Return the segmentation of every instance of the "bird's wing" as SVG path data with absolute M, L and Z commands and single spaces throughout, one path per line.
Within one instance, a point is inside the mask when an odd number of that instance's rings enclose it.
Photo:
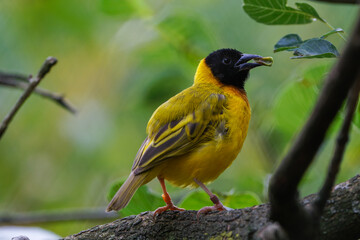
M 186 114 L 179 115 L 178 107 L 181 109 L 187 108 L 191 110 L 190 106 L 177 106 L 176 98 L 168 100 L 174 103 L 168 105 L 173 106 L 164 106 L 169 117 L 172 113 L 174 117 L 158 128 L 156 125 L 160 125 L 159 113 L 155 113 L 149 122 L 148 128 L 149 134 L 139 150 L 134 162 L 132 169 L 136 175 L 149 170 L 163 161 L 169 158 L 183 155 L 197 148 L 201 144 L 209 141 L 213 139 L 218 126 L 223 125 L 225 120 L 222 113 L 226 104 L 226 99 L 224 95 L 220 94 L 210 94 L 205 100 L 201 100 L 199 104 L 191 111 Z M 163 112 L 161 106 L 157 111 Z M 156 132 L 151 124 L 155 124 Z

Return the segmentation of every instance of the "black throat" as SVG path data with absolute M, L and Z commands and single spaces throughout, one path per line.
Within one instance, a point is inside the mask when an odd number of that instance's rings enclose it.
M 241 71 L 236 65 L 236 62 L 242 57 L 242 53 L 234 49 L 223 49 L 212 52 L 205 58 L 205 62 L 210 69 L 215 78 L 221 83 L 228 85 L 233 86 L 239 89 L 244 89 L 245 82 L 249 75 L 249 70 L 245 70 Z
M 236 87 L 236 88 L 244 90 L 245 81 L 248 79 L 249 75 L 249 70 L 241 71 L 235 71 L 231 69 L 230 70 L 225 67 L 220 65 L 214 64 L 212 62 L 207 60 L 209 58 L 206 58 L 205 61 L 208 66 L 211 70 L 212 73 L 217 80 L 222 83 L 226 85 L 228 85 Z

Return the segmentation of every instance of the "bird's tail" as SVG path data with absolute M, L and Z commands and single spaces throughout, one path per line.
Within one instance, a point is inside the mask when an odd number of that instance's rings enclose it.
M 135 175 L 132 171 L 131 173 L 127 179 L 120 188 L 115 195 L 107 207 L 106 211 L 109 212 L 113 210 L 117 211 L 126 207 L 129 202 L 138 188 L 142 185 L 147 175 L 148 174 L 143 174 Z

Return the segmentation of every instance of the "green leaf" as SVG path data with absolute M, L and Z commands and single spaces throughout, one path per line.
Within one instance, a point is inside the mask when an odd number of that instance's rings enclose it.
M 276 123 L 277 130 L 288 139 L 290 140 L 291 136 L 296 135 L 300 128 L 305 122 L 307 118 L 313 104 L 316 99 L 316 95 L 314 91 L 314 86 L 310 85 L 307 81 L 301 82 L 294 82 L 284 87 L 278 94 L 276 101 L 275 100 L 274 112 Z
M 294 51 L 292 50 L 300 46 L 303 42 L 301 38 L 296 34 L 288 34 L 283 37 L 276 43 L 274 47 L 274 53 L 286 50 Z
M 330 70 L 333 64 L 324 62 L 324 63 L 309 67 L 303 72 L 301 82 L 304 86 L 305 85 L 313 87 L 312 91 L 313 90 L 315 94 L 318 94 L 319 88 L 322 82 L 325 78 L 327 74 Z
M 340 56 L 336 48 L 333 44 L 326 40 L 319 38 L 314 38 L 306 41 L 295 50 L 294 53 L 295 57 L 292 57 L 292 59 L 309 58 L 332 58 Z
M 101 0 L 100 3 L 100 7 L 101 11 L 109 15 L 121 15 L 126 17 L 131 15 L 136 12 L 136 9 L 132 2 L 133 1 L 125 0 L 120 0 L 122 1 L 114 0 Z
M 193 191 L 187 195 L 182 201 L 179 205 L 181 208 L 185 208 L 187 210 L 198 210 L 205 206 L 210 206 L 212 203 L 209 198 L 209 197 L 205 192 L 201 191 Z
M 123 209 L 119 211 L 122 217 L 131 215 L 138 214 L 145 211 L 153 211 L 157 208 L 165 205 L 161 197 L 151 192 L 147 185 L 142 185 L 136 192 L 132 198 L 127 206 Z M 124 180 L 114 182 L 111 187 L 107 197 L 108 201 L 110 201 L 121 186 L 124 182 Z
M 360 103 L 358 103 L 358 105 L 357 109 L 354 114 L 353 123 L 357 128 L 357 130 L 360 130 Z
M 218 194 L 219 198 L 225 206 L 234 209 L 249 207 L 260 204 L 261 202 L 259 198 L 255 193 L 249 192 L 243 193 L 230 193 L 222 195 Z M 205 192 L 201 191 L 193 191 L 184 198 L 180 205 L 180 207 L 184 208 L 188 210 L 198 210 L 204 207 L 213 205 L 208 196 Z
M 335 33 L 340 33 L 338 32 L 344 33 L 344 30 L 340 28 L 337 28 L 333 30 L 328 32 L 328 33 L 325 34 L 320 37 L 320 38 L 324 39 L 330 35 L 334 34 Z
M 323 63 L 320 65 L 312 66 L 306 69 L 302 75 L 300 81 L 293 81 L 283 86 L 279 91 L 275 100 L 275 104 L 273 110 L 276 122 L 276 128 L 283 136 L 286 143 L 297 134 L 297 133 L 306 121 L 319 93 L 319 86 L 331 67 L 331 63 Z
M 297 4 L 298 9 L 286 6 L 287 2 L 286 0 L 244 0 L 243 10 L 252 18 L 256 21 L 264 24 L 273 25 L 281 24 L 285 25 L 290 24 L 304 24 L 313 22 L 314 18 L 323 21 L 317 13 L 315 9 L 310 6 L 310 5 L 302 3 L 303 4 Z
M 261 203 L 260 199 L 255 193 L 249 192 L 244 192 L 246 193 L 238 194 L 231 194 L 227 195 L 225 199 L 223 200 L 223 204 L 228 207 L 235 209 L 238 209 L 247 207 L 251 207 L 257 205 Z
M 295 3 L 298 8 L 299 9 L 306 13 L 310 14 L 312 16 L 316 19 L 321 20 L 319 21 L 325 22 L 325 20 L 321 18 L 315 9 L 310 5 L 306 3 Z
M 175 15 L 170 15 L 162 20 L 158 25 L 158 29 L 163 37 L 172 44 L 178 48 L 183 52 L 185 56 L 190 57 L 192 61 L 196 61 L 203 55 L 198 52 L 202 49 L 202 52 L 206 52 L 210 49 L 214 48 L 216 44 L 213 37 L 210 32 L 206 22 L 201 19 L 187 13 L 179 13 Z
M 118 16 L 125 17 L 129 17 L 136 14 L 137 15 L 143 16 L 150 15 L 151 13 L 145 1 L 141 0 L 100 0 L 99 5 L 101 11 L 108 15 Z

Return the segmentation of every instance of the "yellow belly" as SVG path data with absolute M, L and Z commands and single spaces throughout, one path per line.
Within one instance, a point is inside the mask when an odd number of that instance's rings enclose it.
M 157 167 L 156 175 L 164 178 L 174 184 L 182 187 L 191 186 L 198 186 L 194 183 L 193 178 L 196 178 L 202 182 L 205 183 L 215 180 L 225 169 L 229 167 L 240 151 L 247 134 L 248 127 L 251 114 L 249 105 L 245 97 L 238 95 L 233 95 L 231 96 L 227 96 L 229 99 L 228 107 L 225 111 L 227 122 L 226 126 L 229 130 L 228 136 L 221 138 L 216 138 L 190 153 L 176 158 L 166 160 L 166 161 Z

